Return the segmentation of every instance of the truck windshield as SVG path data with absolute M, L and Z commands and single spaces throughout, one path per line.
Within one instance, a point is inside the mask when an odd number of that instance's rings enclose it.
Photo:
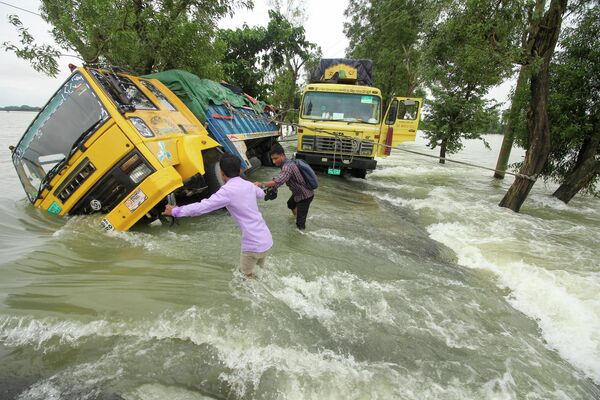
M 304 98 L 302 112 L 302 118 L 318 120 L 335 120 L 351 122 L 362 122 L 372 124 L 379 124 L 381 100 L 379 96 L 345 93 L 317 92 L 306 92 Z
M 66 82 L 55 94 L 38 115 L 29 127 L 14 150 L 13 157 L 13 162 L 29 199 L 32 203 L 36 200 L 38 191 L 42 189 L 43 184 L 52 178 L 46 174 L 52 175 L 58 171 L 58 164 L 65 162 L 78 142 L 82 140 L 103 124 L 110 116 L 82 75 L 76 72 Z

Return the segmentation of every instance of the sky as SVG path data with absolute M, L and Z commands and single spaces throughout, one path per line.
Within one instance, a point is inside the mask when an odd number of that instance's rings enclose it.
M 80 60 L 70 57 L 61 57 L 59 64 L 61 71 L 57 78 L 48 77 L 34 70 L 27 61 L 18 59 L 12 52 L 0 52 L 0 106 L 15 105 L 43 106 L 69 75 L 68 63 L 78 64 Z M 306 0 L 306 19 L 304 25 L 307 39 L 322 48 L 324 58 L 340 58 L 344 56 L 348 41 L 343 32 L 344 14 L 348 0 Z M 39 14 L 40 0 L 1 0 L 0 5 L 0 44 L 6 41 L 18 43 L 17 31 L 8 21 L 8 15 L 16 13 L 24 24 L 39 44 L 55 44 L 50 32 L 51 28 L 39 16 L 7 6 L 4 2 Z M 268 21 L 268 8 L 266 0 L 254 0 L 255 6 L 253 10 L 237 10 L 232 18 L 228 17 L 219 22 L 219 28 L 239 28 L 245 23 L 249 26 L 266 25 Z M 492 92 L 490 96 L 504 102 L 511 84 L 506 84 Z

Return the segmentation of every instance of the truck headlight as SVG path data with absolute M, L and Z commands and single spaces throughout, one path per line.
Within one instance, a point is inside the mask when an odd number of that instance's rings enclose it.
M 128 118 L 140 134 L 144 137 L 154 137 L 154 133 L 153 132 L 145 123 L 141 118 L 137 117 L 130 117 Z
M 122 171 L 126 173 L 135 184 L 138 184 L 149 175 L 153 172 L 151 168 L 147 165 L 139 154 L 134 154 L 124 162 L 120 167 Z
M 312 136 L 304 136 L 302 139 L 302 150 L 307 150 L 312 151 L 314 148 L 314 137 Z
M 134 170 L 130 172 L 129 176 L 132 181 L 137 184 L 141 182 L 144 178 L 151 174 L 152 171 L 150 169 L 146 164 L 142 164 L 138 166 L 134 169 Z
M 372 148 L 370 147 L 368 148 L 361 148 L 360 153 L 362 155 L 370 155 L 372 152 Z

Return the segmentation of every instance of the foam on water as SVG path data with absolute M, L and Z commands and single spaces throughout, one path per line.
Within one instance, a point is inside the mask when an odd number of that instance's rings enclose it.
M 18 317 L 0 316 L 0 342 L 8 346 L 14 347 L 26 345 L 33 345 L 36 349 L 49 350 L 48 343 L 53 340 L 57 340 L 57 344 L 72 344 L 77 342 L 84 337 L 93 336 L 112 336 L 115 330 L 113 326 L 104 320 L 100 320 L 86 323 L 75 321 L 68 321 L 48 319 L 40 320 L 23 317 Z
M 281 278 L 282 288 L 272 290 L 273 296 L 281 300 L 302 317 L 316 318 L 332 329 L 336 326 L 345 327 L 349 325 L 341 320 L 344 313 L 337 309 L 340 303 L 350 304 L 358 310 L 370 321 L 382 324 L 394 324 L 394 317 L 384 296 L 385 293 L 395 292 L 399 290 L 391 284 L 382 284 L 378 282 L 368 282 L 360 279 L 354 275 L 346 272 L 337 272 L 330 275 L 320 276 L 310 282 L 299 276 L 289 276 Z
M 494 199 L 482 199 L 477 195 L 458 191 L 449 186 L 432 188 L 426 199 L 407 199 L 388 194 L 373 194 L 379 198 L 397 206 L 410 208 L 421 214 L 425 219 L 443 221 L 430 224 L 427 229 L 431 237 L 455 251 L 460 265 L 490 270 L 498 276 L 498 284 L 511 290 L 508 300 L 514 307 L 537 321 L 544 339 L 565 359 L 583 371 L 598 384 L 600 384 L 600 285 L 597 272 L 598 264 L 593 268 L 594 272 L 588 273 L 585 265 L 577 269 L 577 260 L 583 263 L 598 258 L 596 249 L 590 247 L 589 236 L 598 238 L 598 232 L 563 221 L 560 217 L 560 212 L 575 212 L 588 213 L 585 209 L 576 211 L 559 201 L 552 200 L 543 195 L 531 195 L 533 201 L 527 207 L 548 207 L 553 209 L 555 218 L 551 220 L 512 212 L 497 206 Z M 565 236 L 570 231 L 571 235 Z
M 157 384 L 144 384 L 127 393 L 121 395 L 124 400 L 204 400 L 211 400 L 214 398 L 182 388 L 173 386 L 168 386 Z
M 282 347 L 275 344 L 261 345 L 256 333 L 231 329 L 232 322 L 216 313 L 200 311 L 195 307 L 173 316 L 162 316 L 153 321 L 111 322 L 102 320 L 79 324 L 47 319 L 40 321 L 25 318 L 18 320 L 14 318 L 4 319 L 0 329 L 5 343 L 11 345 L 23 345 L 27 342 L 36 346 L 50 343 L 53 337 L 60 338 L 63 344 L 74 346 L 92 334 L 121 336 L 139 339 L 118 345 L 96 361 L 72 366 L 55 375 L 34 384 L 20 395 L 19 400 L 83 398 L 96 398 L 103 384 L 115 380 L 124 374 L 124 365 L 127 361 L 143 354 L 153 346 L 150 341 L 175 339 L 188 340 L 198 346 L 209 345 L 217 351 L 218 358 L 214 363 L 226 369 L 219 374 L 219 380 L 228 384 L 237 397 L 243 397 L 251 387 L 257 388 L 263 378 L 275 370 L 282 385 L 278 390 L 286 398 L 361 398 L 365 397 L 386 399 L 395 396 L 401 389 L 399 367 L 392 364 L 378 362 L 358 361 L 352 356 L 325 349 L 308 350 L 304 348 L 291 346 Z M 126 398 L 153 398 L 153 393 L 173 393 L 186 396 L 181 390 L 168 390 L 154 386 L 139 388 L 127 394 Z M 418 390 L 418 382 L 413 382 L 414 390 Z M 175 360 L 173 365 L 181 365 L 181 360 Z M 163 360 L 167 368 L 171 361 Z M 403 377 L 405 385 L 410 379 Z M 9 338 L 20 338 L 9 342 Z
M 115 338 L 113 347 L 94 361 L 72 365 L 52 376 L 36 383 L 21 394 L 20 400 L 87 398 L 95 398 L 103 388 L 132 374 L 130 363 L 145 364 L 144 359 L 158 353 L 155 367 L 145 367 L 155 375 L 165 374 L 171 368 L 184 368 L 198 358 L 220 371 L 217 378 L 231 390 L 234 398 L 250 397 L 265 382 L 276 385 L 275 393 L 287 399 L 360 399 L 364 398 L 383 399 L 395 398 L 416 399 L 496 399 L 515 398 L 509 364 L 506 372 L 481 387 L 469 385 L 470 378 L 463 373 L 444 384 L 428 372 L 446 368 L 443 361 L 421 365 L 414 371 L 397 364 L 380 361 L 358 360 L 351 354 L 324 348 L 277 344 L 269 340 L 265 342 L 264 333 L 239 325 L 226 308 L 207 310 L 192 307 L 179 313 L 165 313 L 154 318 L 141 320 L 111 320 L 101 319 L 84 322 L 62 320 L 57 318 L 0 317 L 0 342 L 12 347 L 30 345 L 43 352 L 58 351 L 97 342 L 96 337 Z M 417 312 L 418 320 L 397 320 L 386 299 L 391 296 L 411 296 L 403 291 L 403 283 L 365 281 L 352 274 L 339 272 L 310 281 L 296 276 L 275 277 L 265 276 L 266 283 L 259 283 L 251 290 L 260 291 L 263 284 L 271 284 L 270 293 L 303 317 L 317 319 L 335 335 L 343 335 L 342 329 L 364 322 L 364 318 L 353 320 L 354 312 L 345 313 L 338 304 L 351 305 L 365 314 L 367 323 L 407 330 L 425 330 L 444 340 L 449 347 L 476 350 L 478 338 L 473 332 L 474 327 L 432 313 L 433 307 L 424 300 L 411 305 Z M 150 399 L 172 394 L 172 398 L 204 399 L 199 394 L 175 387 L 165 387 L 158 384 L 137 386 L 126 391 L 126 399 Z M 194 350 L 182 352 L 165 349 L 164 359 L 157 351 L 157 346 L 168 346 L 173 339 L 194 344 Z M 446 367 L 453 370 L 470 367 L 460 363 Z M 207 357 L 206 348 L 213 349 L 214 356 Z M 474 311 L 480 307 L 476 304 L 468 304 Z M 351 332 L 344 338 L 352 341 Z

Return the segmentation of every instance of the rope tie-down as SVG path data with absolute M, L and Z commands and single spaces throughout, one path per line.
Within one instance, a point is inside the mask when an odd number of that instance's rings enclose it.
M 516 172 L 505 171 L 487 167 L 467 162 L 450 159 L 446 157 L 442 157 L 410 150 L 379 143 L 376 143 L 369 141 L 369 143 L 373 143 L 374 145 L 401 151 L 427 157 L 467 166 L 510 175 L 531 181 L 536 182 L 539 175 L 538 174 L 530 175 L 523 174 Z M 309 129 L 314 132 L 326 134 L 336 137 L 336 142 L 334 148 L 334 154 L 336 151 L 338 140 L 340 143 L 344 135 L 340 132 L 335 132 L 320 128 L 309 127 L 295 123 L 284 122 L 275 117 L 271 118 L 259 116 L 267 121 L 283 126 L 289 126 L 296 129 L 301 128 Z M 363 140 L 358 138 L 349 138 L 352 140 L 353 146 L 362 144 Z M 297 140 L 297 135 L 293 136 L 279 141 L 284 142 L 293 141 Z M 277 115 L 282 114 L 281 110 Z

